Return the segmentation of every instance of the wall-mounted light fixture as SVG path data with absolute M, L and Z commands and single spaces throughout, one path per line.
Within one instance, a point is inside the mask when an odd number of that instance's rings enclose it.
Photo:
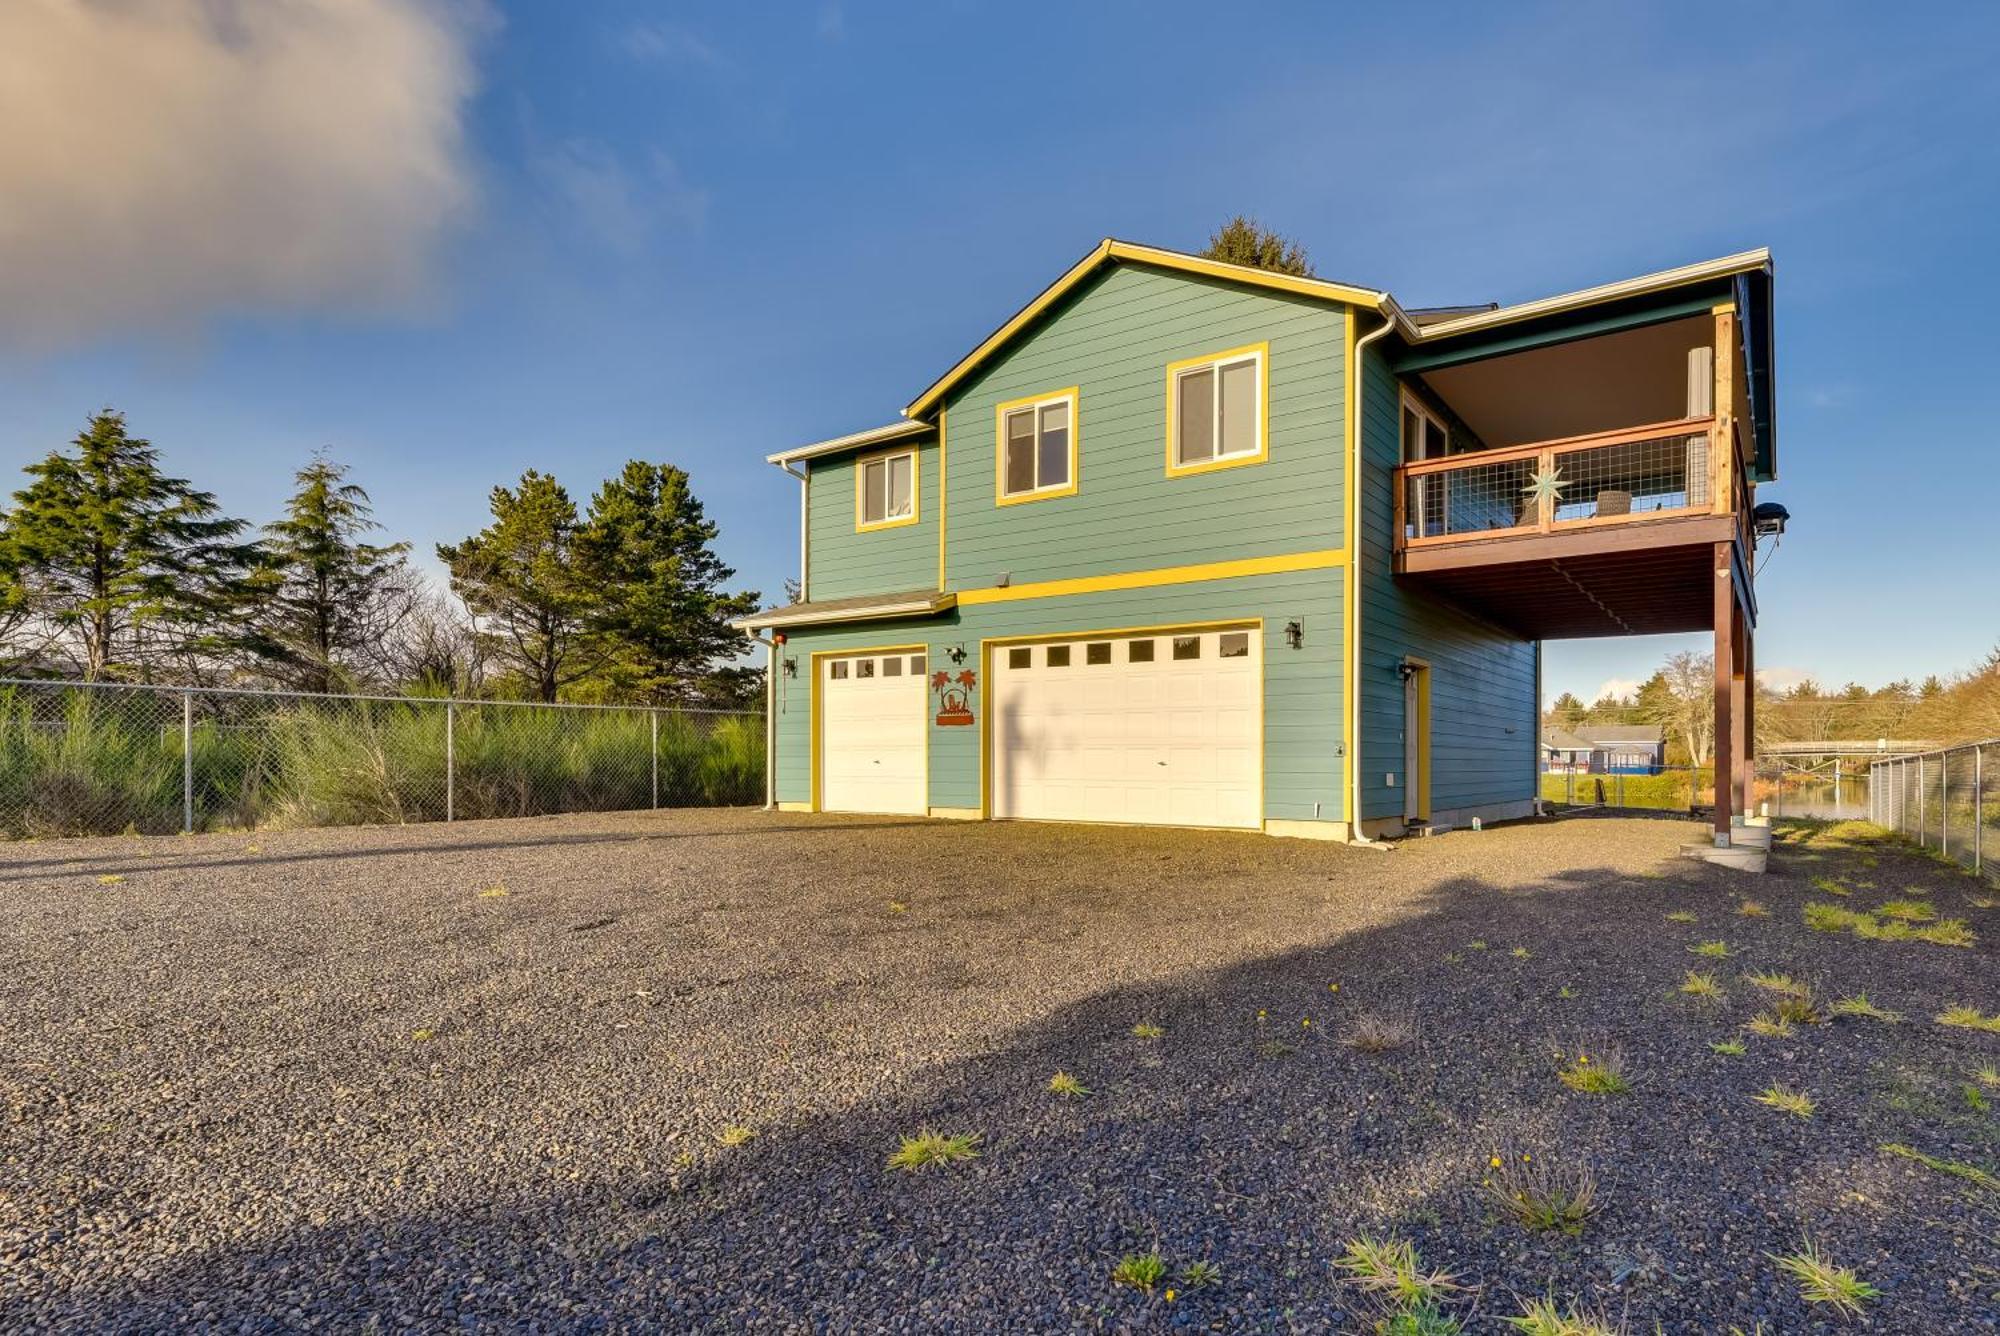
M 788 678 L 797 678 L 797 658 L 788 655 L 782 661 L 784 675 Z
M 1284 628 L 1284 634 L 1290 648 L 1294 650 L 1302 649 L 1303 643 L 1303 618 L 1296 618 L 1287 622 Z
M 950 659 L 954 665 L 962 664 L 967 656 L 967 651 L 961 643 L 945 649 L 945 656 Z

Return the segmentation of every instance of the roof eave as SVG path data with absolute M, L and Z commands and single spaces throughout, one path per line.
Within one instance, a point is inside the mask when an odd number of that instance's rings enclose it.
M 1563 313 L 1626 298 L 1645 295 L 1737 275 L 1749 271 L 1768 270 L 1772 261 L 1767 247 L 1559 295 L 1529 301 L 1417 328 L 1413 340 L 1427 342 L 1529 319 Z
M 886 444 L 931 432 L 934 428 L 927 422 L 906 420 L 782 451 L 766 456 L 767 463 L 782 467 L 790 463 L 825 455 L 866 448 L 873 445 Z
M 859 607 L 808 609 L 796 613 L 791 609 L 776 609 L 732 620 L 729 624 L 736 629 L 747 632 L 769 629 L 934 616 L 955 608 L 957 601 L 956 593 L 941 593 L 924 598 L 903 599 Z

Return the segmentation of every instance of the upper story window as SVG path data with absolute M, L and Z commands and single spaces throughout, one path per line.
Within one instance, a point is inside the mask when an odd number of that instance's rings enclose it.
M 1268 456 L 1268 344 L 1259 344 L 1172 363 L 1168 368 L 1167 441 L 1167 473 L 1175 475 L 1262 461 Z
M 1002 505 L 1074 493 L 1077 489 L 1078 453 L 1077 386 L 1060 391 L 1001 403 L 996 410 L 997 502 Z
M 1404 463 L 1413 463 L 1428 459 L 1442 458 L 1447 454 L 1448 434 L 1439 417 L 1413 395 L 1405 391 L 1401 396 L 1402 418 L 1402 459 Z
M 914 523 L 918 518 L 917 451 L 901 450 L 865 457 L 857 461 L 856 484 L 856 530 L 878 529 Z

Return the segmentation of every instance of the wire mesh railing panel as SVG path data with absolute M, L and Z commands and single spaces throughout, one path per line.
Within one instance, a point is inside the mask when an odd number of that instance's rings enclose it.
M 0 680 L 0 832 L 11 838 L 420 822 L 560 813 L 759 803 L 764 798 L 765 721 L 755 713 L 458 701 Z
M 1445 470 L 1406 476 L 1405 518 L 1406 538 L 1422 538 L 1485 532 L 1537 524 L 1538 515 L 1530 481 L 1536 470 L 1536 459 L 1515 458 L 1487 463 L 1464 463 Z
M 1556 495 L 1553 519 L 1557 522 L 1638 515 L 1654 511 L 1707 507 L 1710 501 L 1709 439 L 1706 433 L 1686 434 L 1555 452 L 1553 480 Z
M 1561 808 L 1598 808 L 1685 813 L 1713 801 L 1713 768 L 1670 767 L 1647 773 L 1599 773 L 1557 766 L 1541 770 L 1540 797 L 1545 804 Z

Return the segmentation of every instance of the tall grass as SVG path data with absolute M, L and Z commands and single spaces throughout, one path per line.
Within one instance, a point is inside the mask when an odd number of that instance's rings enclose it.
M 368 701 L 338 697 L 246 696 L 196 695 L 190 742 L 196 826 L 201 829 L 407 823 L 445 819 L 447 809 L 446 706 L 438 700 Z M 458 704 L 452 711 L 451 813 L 458 819 L 650 808 L 654 804 L 654 721 L 657 725 L 657 799 L 661 807 L 749 804 L 763 797 L 763 721 L 750 715 L 690 715 L 632 710 L 558 710 L 524 704 Z M 177 831 L 182 827 L 182 746 L 181 697 L 169 691 L 52 687 L 0 687 L 0 832 L 10 838 Z

